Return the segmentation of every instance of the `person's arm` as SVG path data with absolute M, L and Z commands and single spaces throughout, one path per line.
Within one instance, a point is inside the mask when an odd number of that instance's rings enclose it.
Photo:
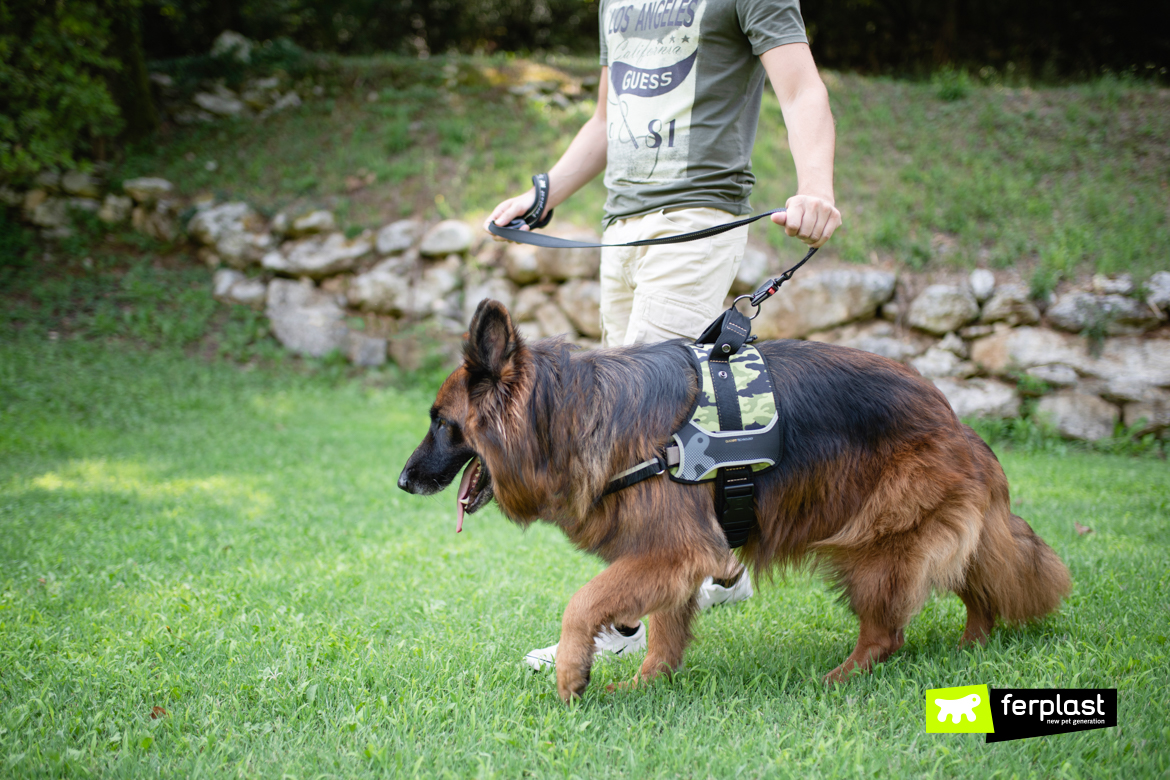
M 779 100 L 788 133 L 789 146 L 795 163 L 798 180 L 797 194 L 787 200 L 787 213 L 772 215 L 772 221 L 784 227 L 787 235 L 798 237 L 805 243 L 815 247 L 821 247 L 841 224 L 841 215 L 835 206 L 833 183 L 833 169 L 835 148 L 835 128 L 826 89 L 820 77 L 807 44 L 794 43 L 778 46 L 763 53 L 761 60 Z
M 548 171 L 549 181 L 549 196 L 547 209 L 554 208 L 594 178 L 605 168 L 607 153 L 607 118 L 606 109 L 608 89 L 608 67 L 602 67 L 598 91 L 597 104 L 593 115 L 582 127 L 558 162 Z M 484 224 L 485 232 L 492 221 L 501 227 L 526 213 L 534 205 L 535 191 L 530 187 L 525 193 L 498 204 Z

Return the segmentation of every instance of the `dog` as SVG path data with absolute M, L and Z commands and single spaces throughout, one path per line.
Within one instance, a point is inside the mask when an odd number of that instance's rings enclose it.
M 459 522 L 494 499 L 507 517 L 523 527 L 539 520 L 558 526 L 575 545 L 610 564 L 571 598 L 564 613 L 556 666 L 558 695 L 565 701 L 582 696 L 589 681 L 595 635 L 605 624 L 632 624 L 649 614 L 648 651 L 634 684 L 677 670 L 690 639 L 696 591 L 705 577 L 722 575 L 730 550 L 716 516 L 713 483 L 679 484 L 662 475 L 603 496 L 611 477 L 656 455 L 685 421 L 700 388 L 683 341 L 592 350 L 577 350 L 558 338 L 525 343 L 503 304 L 481 301 L 469 326 L 461 365 L 445 380 L 430 411 L 431 427 L 404 467 L 397 485 L 411 494 L 435 494 L 450 485 L 465 465 L 457 496 Z M 1035 620 L 1056 609 L 1071 587 L 1068 570 L 1054 551 L 1011 511 L 1007 478 L 991 449 L 972 429 L 959 422 L 943 394 L 909 367 L 864 351 L 816 342 L 785 340 L 758 343 L 777 391 L 784 447 L 777 467 L 756 477 L 757 525 L 738 554 L 760 576 L 775 568 L 809 563 L 824 570 L 860 621 L 859 639 L 850 655 L 823 679 L 840 683 L 886 659 L 904 644 L 904 629 L 933 590 L 954 591 L 968 608 L 961 646 L 986 640 L 997 619 L 1011 623 Z

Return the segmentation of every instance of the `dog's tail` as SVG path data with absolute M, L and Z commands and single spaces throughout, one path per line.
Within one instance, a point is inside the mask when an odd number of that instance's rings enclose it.
M 1052 548 L 1042 540 L 1022 518 L 1010 512 L 1006 500 L 1001 504 L 992 506 L 987 513 L 978 548 L 968 567 L 965 586 L 960 595 L 972 611 L 980 614 L 988 624 L 998 618 L 1010 623 L 1024 622 L 1039 618 L 1055 610 L 1072 587 L 1068 569 Z M 977 615 L 972 614 L 969 619 L 978 620 Z

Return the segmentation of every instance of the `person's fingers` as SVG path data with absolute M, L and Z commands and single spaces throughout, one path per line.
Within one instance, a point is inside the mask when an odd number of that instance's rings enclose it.
M 787 214 L 786 210 L 781 212 L 772 214 L 770 220 L 775 224 L 780 226 L 784 226 L 786 224 Z
M 795 237 L 800 235 L 805 214 L 803 202 L 794 198 L 789 200 L 787 207 L 785 226 L 785 233 L 790 237 Z
M 842 220 L 839 210 L 832 208 L 829 213 L 829 217 L 820 237 L 817 242 L 812 245 L 818 249 L 825 244 L 831 237 L 837 228 L 842 224 Z
M 818 207 L 810 216 L 813 223 L 810 227 L 808 243 L 814 246 L 820 242 L 827 227 L 831 214 L 831 212 L 827 204 L 818 204 Z

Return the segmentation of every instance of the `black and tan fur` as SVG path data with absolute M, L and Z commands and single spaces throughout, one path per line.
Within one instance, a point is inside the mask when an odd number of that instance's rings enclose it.
M 564 700 L 581 695 L 589 680 L 594 635 L 607 623 L 632 623 L 649 614 L 649 647 L 638 678 L 646 680 L 679 667 L 689 640 L 697 588 L 705 577 L 724 574 L 729 549 L 713 512 L 713 485 L 678 485 L 662 475 L 602 498 L 609 477 L 652 456 L 682 424 L 698 388 L 682 342 L 582 351 L 553 338 L 526 345 L 501 304 L 485 300 L 471 322 L 463 365 L 444 382 L 432 410 L 432 427 L 401 473 L 399 486 L 413 493 L 434 493 L 450 484 L 461 466 L 477 457 L 481 466 L 467 506 L 471 512 L 495 498 L 504 514 L 522 526 L 540 520 L 559 526 L 575 545 L 604 559 L 610 566 L 573 596 L 565 611 L 556 667 L 558 692 Z M 997 618 L 1013 623 L 1038 618 L 1054 610 L 1071 585 L 1065 564 L 1010 508 L 1007 480 L 993 452 L 970 428 L 961 424 L 940 392 L 908 367 L 862 351 L 813 342 L 760 342 L 778 393 L 785 445 L 779 467 L 757 478 L 759 528 L 739 553 L 757 574 L 809 560 L 826 569 L 861 622 L 857 647 L 825 680 L 842 681 L 886 658 L 903 644 L 903 630 L 933 589 L 955 591 L 968 609 L 962 644 L 985 641 Z

